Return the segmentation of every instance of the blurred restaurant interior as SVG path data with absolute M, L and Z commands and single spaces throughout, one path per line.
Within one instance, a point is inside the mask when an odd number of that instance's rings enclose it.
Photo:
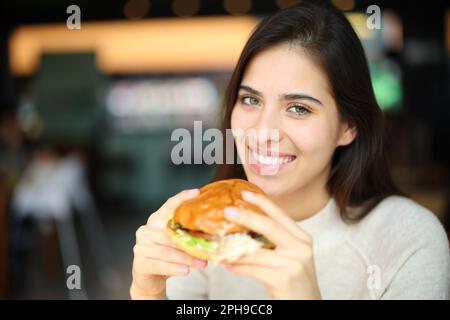
M 176 127 L 193 130 L 193 120 L 203 120 L 203 129 L 218 127 L 221 101 L 225 87 L 245 41 L 260 19 L 297 1 L 291 0 L 117 0 L 110 1 L 65 0 L 3 0 L 0 9 L 0 298 L 27 299 L 128 299 L 135 230 L 170 196 L 183 189 L 201 186 L 212 178 L 215 166 L 206 164 L 174 165 L 170 159 L 172 146 L 171 133 Z M 345 12 L 361 39 L 367 54 L 376 97 L 387 117 L 391 167 L 397 183 L 409 196 L 435 213 L 450 232 L 450 1 L 407 1 L 328 0 L 335 6 Z M 66 286 L 66 266 L 76 261 L 82 272 L 82 290 L 68 290 Z M 367 29 L 367 7 L 375 4 L 381 8 L 381 29 Z M 81 29 L 69 29 L 67 8 L 75 3 L 81 10 Z

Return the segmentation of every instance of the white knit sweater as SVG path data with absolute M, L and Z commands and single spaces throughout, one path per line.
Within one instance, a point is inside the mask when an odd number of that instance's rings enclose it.
M 339 215 L 335 201 L 332 197 L 325 207 L 308 219 L 298 222 L 300 226 L 313 237 L 313 248 L 318 284 L 323 299 L 449 299 L 450 291 L 450 263 L 448 239 L 442 226 L 434 214 L 410 199 L 398 196 L 390 196 L 383 201 L 357 224 L 349 225 L 343 222 Z M 252 279 L 229 272 L 221 265 L 210 264 L 202 271 L 192 269 L 189 275 L 169 278 L 166 286 L 168 299 L 271 299 L 263 285 Z

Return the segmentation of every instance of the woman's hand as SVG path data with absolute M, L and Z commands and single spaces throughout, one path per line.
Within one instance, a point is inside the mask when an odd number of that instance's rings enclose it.
M 134 247 L 134 256 L 132 272 L 133 279 L 130 289 L 130 294 L 132 299 L 165 299 L 165 289 L 166 281 L 169 276 L 180 275 L 185 275 L 189 273 L 190 267 L 203 268 L 206 266 L 206 261 L 195 259 L 178 249 L 171 241 L 167 235 L 166 224 L 167 215 L 173 213 L 176 208 L 184 201 L 194 197 L 198 194 L 198 189 L 192 189 L 183 191 L 168 199 L 161 208 L 154 213 L 150 215 L 146 225 L 140 227 L 136 233 L 136 244 Z
M 277 246 L 274 250 L 260 249 L 255 253 L 245 256 L 230 264 L 225 264 L 228 270 L 235 273 L 250 277 L 264 284 L 273 299 L 320 299 L 321 297 L 316 275 L 313 254 L 311 236 L 304 231 L 280 208 L 265 196 L 245 191 L 241 193 L 244 199 L 258 206 L 266 212 L 268 216 L 264 216 L 234 207 L 226 207 L 225 212 L 227 219 L 265 236 Z

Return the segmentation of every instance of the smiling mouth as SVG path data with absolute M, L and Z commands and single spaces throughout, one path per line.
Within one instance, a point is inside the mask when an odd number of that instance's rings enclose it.
M 267 153 L 264 155 L 260 153 L 259 153 L 255 150 L 248 147 L 248 151 L 251 153 L 252 157 L 258 164 L 267 165 L 282 165 L 287 164 L 295 160 L 297 157 L 292 155 L 284 156 L 270 156 L 266 155 L 272 153 L 270 152 L 264 152 Z M 249 163 L 252 164 L 254 163 Z

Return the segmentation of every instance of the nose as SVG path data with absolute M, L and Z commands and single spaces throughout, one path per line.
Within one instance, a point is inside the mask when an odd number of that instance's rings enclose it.
M 277 145 L 283 138 L 283 133 L 279 110 L 278 106 L 274 105 L 270 106 L 266 105 L 262 110 L 257 119 L 250 133 L 250 146 L 253 142 L 258 146 L 265 149 L 270 149 L 273 145 Z

